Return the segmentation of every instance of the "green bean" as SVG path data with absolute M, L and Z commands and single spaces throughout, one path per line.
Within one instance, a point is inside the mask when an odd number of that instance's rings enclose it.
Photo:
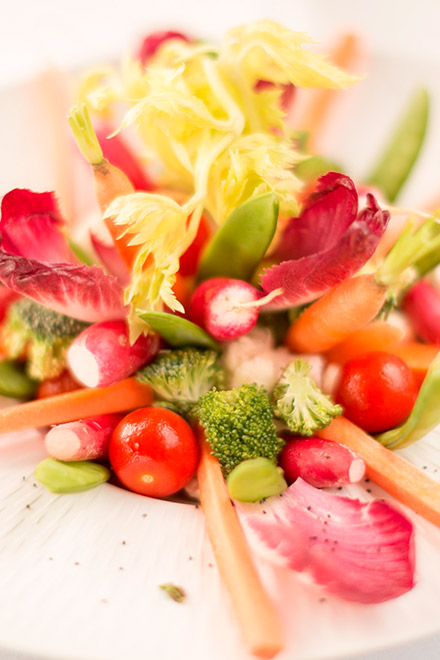
M 199 326 L 188 320 L 170 313 L 153 311 L 137 310 L 137 315 L 146 322 L 172 347 L 199 346 L 205 348 L 210 348 L 219 352 L 219 346 L 215 340 Z
M 275 233 L 278 215 L 279 200 L 273 193 L 269 192 L 250 199 L 239 206 L 231 213 L 204 250 L 197 275 L 199 280 L 203 280 L 220 276 L 249 281 L 268 248 Z
M 428 122 L 429 104 L 428 92 L 424 89 L 419 89 L 413 94 L 407 107 L 389 141 L 380 159 L 367 179 L 368 183 L 378 187 L 390 202 L 394 201 L 414 166 L 423 143 Z

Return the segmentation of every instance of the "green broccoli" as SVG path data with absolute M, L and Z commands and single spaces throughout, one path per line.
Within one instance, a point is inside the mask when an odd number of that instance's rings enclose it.
M 68 347 L 75 337 L 89 324 L 66 316 L 49 309 L 29 299 L 21 299 L 13 304 L 9 309 L 7 317 L 3 326 L 3 338 L 5 350 L 8 358 L 16 359 L 25 353 L 27 361 L 26 368 L 28 375 L 37 380 L 43 380 L 57 377 L 65 368 L 65 358 Z
M 180 412 L 185 415 L 189 413 L 202 395 L 215 386 L 222 387 L 224 380 L 224 371 L 220 364 L 218 354 L 211 350 L 202 350 L 195 348 L 189 347 L 175 350 L 161 352 L 156 360 L 138 372 L 137 377 L 140 381 L 149 385 L 153 390 L 157 398 L 171 404 Z
M 254 384 L 244 384 L 232 390 L 219 391 L 215 388 L 203 395 L 193 413 L 204 429 L 207 440 L 211 448 L 212 454 L 217 457 L 225 477 L 241 462 L 249 459 L 262 457 L 270 459 L 275 463 L 278 455 L 284 445 L 284 441 L 277 437 L 270 401 L 265 389 Z
M 284 421 L 291 432 L 305 436 L 311 436 L 317 430 L 329 425 L 332 418 L 342 414 L 341 406 L 334 404 L 328 396 L 321 392 L 309 374 L 311 368 L 307 360 L 295 359 L 287 365 L 281 377 L 275 386 L 272 396 L 274 408 L 274 415 Z

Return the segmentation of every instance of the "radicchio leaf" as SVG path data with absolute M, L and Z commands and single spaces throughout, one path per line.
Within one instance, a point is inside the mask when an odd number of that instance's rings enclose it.
M 269 550 L 272 558 L 296 571 L 308 573 L 317 583 L 324 586 L 331 592 L 346 600 L 364 603 L 379 603 L 397 597 L 410 590 L 414 584 L 414 536 L 412 523 L 388 502 L 375 500 L 366 503 L 335 495 L 315 488 L 299 478 L 279 497 L 271 498 L 261 505 L 238 505 L 240 517 L 260 547 Z M 266 515 L 261 515 L 263 508 Z
M 64 224 L 55 195 L 50 192 L 38 193 L 25 189 L 13 189 L 2 198 L 0 228 L 2 239 L 2 248 L 6 253 L 52 263 L 78 262 L 61 230 Z
M 285 292 L 265 307 L 269 310 L 284 309 L 292 306 L 304 304 L 318 298 L 332 288 L 353 275 L 367 262 L 374 253 L 385 230 L 390 216 L 388 211 L 381 210 L 373 196 L 367 194 L 367 207 L 360 212 L 350 224 L 345 214 L 341 214 L 339 227 L 346 225 L 345 232 L 338 236 L 339 232 L 331 230 L 331 219 L 328 218 L 329 227 L 326 232 L 331 236 L 330 242 L 337 240 L 328 248 L 300 258 L 283 262 L 264 271 L 261 281 L 262 290 L 267 294 L 281 287 Z M 324 217 L 320 212 L 317 217 L 318 227 L 316 231 L 321 234 L 325 234 Z M 311 242 L 304 231 L 302 243 L 304 252 L 311 247 Z
M 118 319 L 126 317 L 126 310 L 123 305 L 123 295 L 122 288 L 114 277 L 105 274 L 101 268 L 81 264 L 63 263 L 45 263 L 15 255 L 10 255 L 0 249 L 0 282 L 16 293 L 32 299 L 51 309 L 77 319 L 90 322 Z

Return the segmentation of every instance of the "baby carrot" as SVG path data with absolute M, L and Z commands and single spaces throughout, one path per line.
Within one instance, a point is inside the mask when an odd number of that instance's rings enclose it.
M 197 429 L 201 450 L 201 456 L 197 473 L 202 507 L 206 518 L 207 531 L 216 559 L 220 573 L 231 598 L 241 630 L 250 651 L 259 658 L 272 658 L 283 648 L 284 640 L 277 614 L 263 587 L 251 557 L 245 537 L 231 502 L 219 463 L 211 454 L 210 449 L 201 429 Z
M 390 347 L 394 346 L 404 338 L 404 330 L 384 321 L 377 321 L 366 326 L 352 333 L 346 340 L 335 346 L 326 353 L 326 357 L 328 361 L 343 365 L 352 358 L 368 352 L 377 351 L 387 351 Z
M 95 190 L 98 203 L 103 213 L 114 199 L 120 196 L 130 194 L 135 192 L 133 185 L 124 172 L 110 163 L 104 156 L 89 116 L 86 105 L 72 107 L 68 120 L 75 139 L 81 152 L 92 168 L 94 178 Z M 112 218 L 105 218 L 105 222 L 120 254 L 129 268 L 131 267 L 138 251 L 138 247 L 129 245 L 132 235 L 122 235 L 121 227 L 115 225 Z
M 401 344 L 394 345 L 387 350 L 402 359 L 410 368 L 419 383 L 421 384 L 432 362 L 438 354 L 440 346 L 436 345 L 419 343 L 415 342 L 405 342 Z
M 85 388 L 54 396 L 36 400 L 0 410 L 0 433 L 10 432 L 27 428 L 40 427 L 68 422 L 89 417 L 125 411 L 149 405 L 153 400 L 152 392 L 148 386 L 139 382 L 133 377 L 119 382 L 109 387 L 89 389 Z
M 416 467 L 385 447 L 354 424 L 341 416 L 332 420 L 331 425 L 316 432 L 319 437 L 339 442 L 353 450 L 363 458 L 367 468 L 367 476 L 398 500 L 431 522 L 440 527 L 440 484 L 432 480 Z
M 440 260 L 440 224 L 434 218 L 430 218 L 414 231 L 412 225 L 407 226 L 382 264 L 375 273 L 366 274 L 347 279 L 329 291 L 318 300 L 309 306 L 290 327 L 285 340 L 293 352 L 317 353 L 327 351 L 346 339 L 354 332 L 366 326 L 379 314 L 387 300 L 395 298 L 398 292 L 416 278 L 418 262 L 422 262 L 428 258 L 432 267 Z

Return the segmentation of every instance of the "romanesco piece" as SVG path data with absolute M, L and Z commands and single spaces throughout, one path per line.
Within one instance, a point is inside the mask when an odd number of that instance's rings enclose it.
M 284 444 L 283 440 L 277 437 L 270 401 L 265 389 L 254 384 L 245 384 L 235 389 L 220 391 L 215 388 L 201 397 L 193 413 L 204 429 L 205 434 L 213 455 L 218 459 L 225 477 L 241 462 L 252 458 L 265 457 L 276 463 L 276 459 Z
M 311 436 L 317 430 L 329 425 L 332 419 L 342 413 L 341 406 L 334 404 L 328 396 L 321 392 L 309 374 L 311 368 L 307 361 L 300 359 L 295 359 L 286 367 L 273 392 L 272 398 L 275 416 L 283 420 L 291 432 L 305 436 Z
M 7 358 L 16 359 L 25 353 L 27 361 L 26 370 L 29 376 L 37 380 L 43 380 L 57 377 L 65 369 L 67 349 L 72 341 L 88 324 L 53 311 L 29 299 L 21 299 L 13 304 L 10 308 L 5 322 L 3 326 L 3 340 Z
M 224 380 L 224 372 L 220 364 L 218 355 L 215 351 L 198 349 L 191 347 L 182 349 L 161 352 L 156 360 L 138 372 L 137 376 L 140 381 L 149 385 L 153 390 L 157 398 L 173 405 L 180 412 L 186 415 L 190 412 L 201 396 L 214 387 L 222 387 Z

